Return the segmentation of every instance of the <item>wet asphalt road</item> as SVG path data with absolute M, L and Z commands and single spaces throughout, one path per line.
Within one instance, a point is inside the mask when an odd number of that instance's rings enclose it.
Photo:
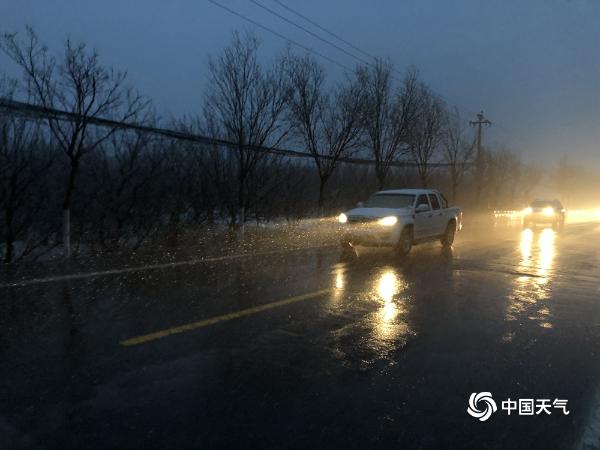
M 364 250 L 355 261 L 340 260 L 338 248 L 306 249 L 155 269 L 0 288 L 0 448 L 83 449 L 357 448 L 570 448 L 600 445 L 600 364 L 600 223 L 569 224 L 561 232 L 543 228 L 525 232 L 518 226 L 466 226 L 451 251 L 443 251 L 437 243 L 416 247 L 405 262 L 385 250 Z M 552 415 L 520 416 L 500 410 L 500 402 L 508 398 L 568 399 L 569 416 L 554 408 Z M 471 392 L 491 391 L 499 410 L 483 423 L 466 414 Z

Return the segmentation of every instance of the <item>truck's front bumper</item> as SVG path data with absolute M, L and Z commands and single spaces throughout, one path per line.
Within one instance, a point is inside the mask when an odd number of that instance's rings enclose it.
M 377 224 L 349 224 L 351 225 L 344 226 L 342 232 L 342 243 L 349 243 L 354 246 L 358 245 L 365 246 L 392 246 L 396 244 L 398 240 L 398 227 L 394 226 L 388 227 Z
M 550 216 L 545 215 L 541 213 L 530 213 L 532 214 L 525 215 L 523 219 L 525 223 L 549 223 L 560 222 L 563 218 L 557 214 Z

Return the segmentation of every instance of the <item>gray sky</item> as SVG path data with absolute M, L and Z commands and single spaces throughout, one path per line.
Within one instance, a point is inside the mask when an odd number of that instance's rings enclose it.
M 466 0 L 462 1 L 428 0 L 365 1 L 281 0 L 290 6 L 369 53 L 390 59 L 399 71 L 414 64 L 425 80 L 451 104 L 456 104 L 466 116 L 482 109 L 495 124 L 485 137 L 491 143 L 504 144 L 523 154 L 524 159 L 555 159 L 565 153 L 590 163 L 600 164 L 600 2 L 591 0 Z M 199 111 L 209 54 L 217 54 L 229 40 L 233 30 L 255 30 L 263 42 L 262 51 L 266 58 L 275 55 L 285 47 L 285 42 L 204 0 L 103 0 L 1 0 L 0 5 L 0 31 L 22 31 L 25 24 L 31 24 L 52 50 L 59 50 L 66 36 L 85 41 L 99 50 L 104 63 L 128 70 L 132 82 L 145 94 L 151 97 L 164 115 Z M 246 0 L 218 0 L 231 8 L 348 66 L 355 64 L 353 59 L 277 18 Z M 272 0 L 257 0 L 265 5 L 289 16 L 295 22 L 310 26 L 285 11 Z M 0 70 L 15 76 L 15 68 L 4 55 L 0 55 Z M 342 70 L 322 60 L 332 79 L 340 77 Z

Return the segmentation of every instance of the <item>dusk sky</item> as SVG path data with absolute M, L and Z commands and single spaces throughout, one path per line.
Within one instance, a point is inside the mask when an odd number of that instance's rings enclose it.
M 370 54 L 389 58 L 400 72 L 410 65 L 418 67 L 423 79 L 450 103 L 459 107 L 466 120 L 482 108 L 494 125 L 484 136 L 488 143 L 503 144 L 522 154 L 525 160 L 544 159 L 554 160 L 567 152 L 573 160 L 599 163 L 600 156 L 600 2 L 579 0 L 491 1 L 404 0 L 400 1 L 281 1 Z M 267 59 L 285 49 L 286 42 L 219 8 L 206 0 L 82 1 L 3 0 L 0 4 L 0 32 L 22 31 L 26 24 L 31 24 L 53 52 L 60 52 L 62 42 L 67 36 L 84 41 L 97 48 L 104 63 L 129 72 L 131 82 L 153 100 L 164 116 L 199 112 L 209 54 L 217 55 L 230 38 L 233 30 L 254 30 L 262 42 L 262 53 Z M 347 66 L 354 66 L 355 60 L 270 14 L 248 0 L 219 0 L 224 5 Z M 328 38 L 333 39 L 288 12 L 272 0 L 257 1 Z M 0 55 L 0 70 L 16 76 L 18 71 L 5 55 Z M 333 80 L 342 76 L 342 70 L 327 61 L 321 61 Z

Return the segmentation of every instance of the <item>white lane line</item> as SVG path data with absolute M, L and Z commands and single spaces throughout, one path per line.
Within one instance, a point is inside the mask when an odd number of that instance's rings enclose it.
M 334 247 L 334 245 L 326 245 L 322 246 L 314 246 L 280 250 L 265 251 L 245 254 L 227 255 L 223 256 L 202 258 L 167 263 L 153 264 L 125 268 L 104 270 L 104 271 L 87 272 L 56 276 L 29 279 L 10 283 L 0 284 L 0 288 L 24 287 L 33 285 L 72 280 L 78 280 L 97 277 L 130 273 L 153 270 L 157 270 L 206 263 L 245 258 L 257 256 L 262 256 L 292 252 Z

